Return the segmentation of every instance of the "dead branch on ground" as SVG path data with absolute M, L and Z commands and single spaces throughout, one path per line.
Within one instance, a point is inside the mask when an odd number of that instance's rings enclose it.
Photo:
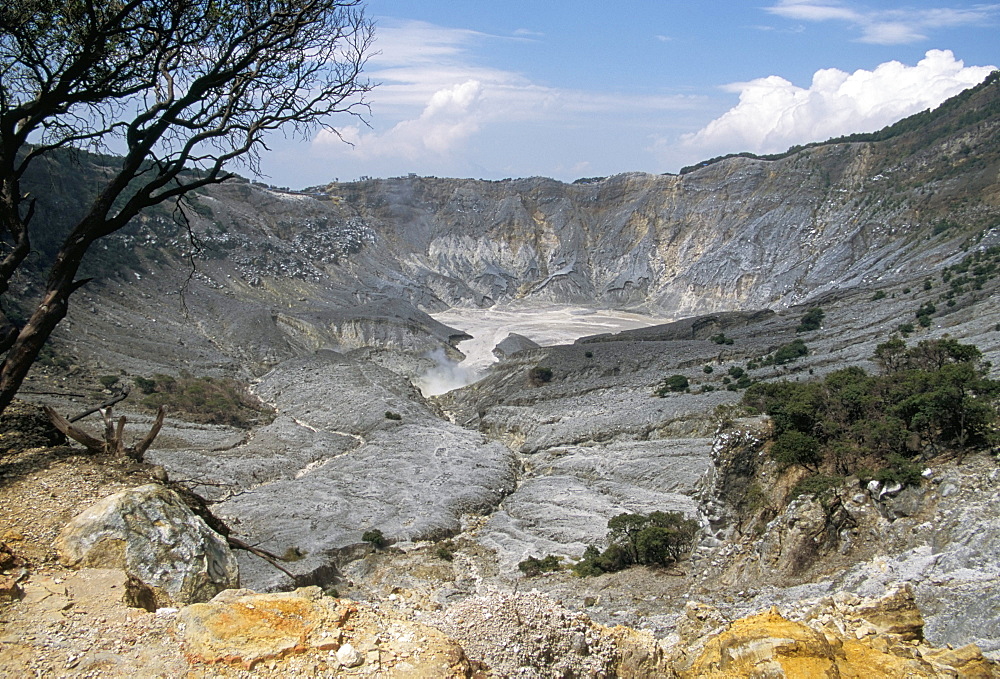
M 145 437 L 134 446 L 125 446 L 123 435 L 127 417 L 121 416 L 117 422 L 113 422 L 113 407 L 99 408 L 105 424 L 103 441 L 77 427 L 50 407 L 46 406 L 44 410 L 54 426 L 66 436 L 80 443 L 93 452 L 125 457 L 140 462 L 158 434 L 162 426 L 165 415 L 165 407 L 160 405 L 153 425 Z

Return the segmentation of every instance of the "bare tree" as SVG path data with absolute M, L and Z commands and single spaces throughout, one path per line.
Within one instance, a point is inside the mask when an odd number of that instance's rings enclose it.
M 85 212 L 58 249 L 37 305 L 25 322 L 15 322 L 0 305 L 0 413 L 10 403 L 47 338 L 65 315 L 71 294 L 86 282 L 76 278 L 87 249 L 98 239 L 119 230 L 145 208 L 182 197 L 190 191 L 231 178 L 233 164 L 257 173 L 268 134 L 278 131 L 304 137 L 329 124 L 332 113 L 359 113 L 371 84 L 361 76 L 374 36 L 360 0 L 4 0 L 0 5 L 0 301 L 6 302 L 12 280 L 32 251 L 32 234 L 47 227 L 34 219 L 38 197 L 24 195 L 20 183 L 29 167 L 61 149 L 94 148 L 115 150 L 120 157 Z

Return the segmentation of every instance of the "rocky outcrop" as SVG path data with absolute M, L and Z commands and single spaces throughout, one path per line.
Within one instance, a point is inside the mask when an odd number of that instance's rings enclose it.
M 558 447 L 523 458 L 525 470 L 517 490 L 505 499 L 502 508 L 492 514 L 476 538 L 484 545 L 495 550 L 502 566 L 512 569 L 520 560 L 554 554 L 580 558 L 588 545 L 603 545 L 608 529 L 608 520 L 621 513 L 649 513 L 655 511 L 678 511 L 690 516 L 698 516 L 698 505 L 690 496 L 695 483 L 709 466 L 708 454 L 711 443 L 709 439 L 669 439 L 665 440 L 618 442 L 600 445 Z
M 718 611 L 691 603 L 687 607 L 688 625 L 681 628 L 684 634 L 670 653 L 670 664 L 681 678 L 763 676 L 798 678 L 825 677 L 993 677 L 998 668 L 972 644 L 958 649 L 936 648 L 923 641 L 922 633 L 923 623 L 911 590 L 905 588 L 891 591 L 882 597 L 863 600 L 846 592 L 816 601 L 798 601 L 795 608 L 783 614 L 777 608 L 744 618 L 705 634 L 712 627 L 719 624 Z
M 424 678 L 470 676 L 475 669 L 460 645 L 437 630 L 422 624 L 381 614 L 377 609 L 326 596 L 318 586 L 277 594 L 258 594 L 248 590 L 231 590 L 222 593 L 209 602 L 185 607 L 176 618 L 186 655 L 191 661 L 208 664 L 229 664 L 251 669 L 266 660 L 279 660 L 295 654 L 312 653 L 322 659 L 313 667 L 316 673 L 356 668 L 362 672 L 377 671 L 385 676 Z
M 205 601 L 222 590 L 238 586 L 239 576 L 237 563 L 225 539 L 210 529 L 183 501 L 176 493 L 157 484 L 149 484 L 111 495 L 72 519 L 59 535 L 56 545 L 62 564 L 76 568 L 82 567 L 122 569 L 152 588 L 160 605 Z
M 769 432 L 766 422 L 745 421 L 720 433 L 713 451 L 713 464 L 699 488 L 699 497 L 713 535 L 724 542 L 703 551 L 711 567 L 699 575 L 699 580 L 754 594 L 745 608 L 788 603 L 799 598 L 844 591 L 867 597 L 904 584 L 912 590 L 926 621 L 926 636 L 935 645 L 975 643 L 990 655 L 1000 649 L 1000 629 L 995 618 L 986 613 L 997 605 L 996 588 L 1000 579 L 996 506 L 1000 499 L 995 481 L 1000 475 L 995 458 L 983 454 L 969 456 L 962 461 L 937 461 L 928 467 L 921 483 L 907 487 L 864 484 L 853 478 L 820 496 L 807 494 L 792 498 L 786 495 L 799 477 L 793 468 L 781 474 L 763 449 Z
M 539 348 L 540 345 L 528 338 L 516 333 L 510 333 L 506 338 L 498 343 L 491 352 L 499 359 L 504 359 L 509 357 L 516 353 Z
M 299 577 L 298 584 L 329 583 L 336 574 L 338 565 L 364 552 L 363 533 L 379 528 L 390 542 L 447 537 L 460 531 L 462 514 L 490 512 L 515 486 L 515 459 L 510 450 L 480 434 L 442 420 L 408 381 L 378 366 L 329 351 L 286 362 L 263 378 L 256 392 L 278 408 L 278 419 L 252 439 L 228 450 L 209 453 L 197 450 L 154 451 L 149 459 L 165 466 L 171 475 L 205 481 L 205 492 L 222 501 L 212 509 L 238 532 L 275 554 L 293 557 L 285 566 Z M 242 582 L 259 590 L 289 586 L 288 579 L 263 561 L 240 554 Z

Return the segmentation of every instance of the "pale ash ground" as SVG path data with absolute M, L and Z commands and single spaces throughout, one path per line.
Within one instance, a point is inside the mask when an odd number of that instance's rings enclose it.
M 651 326 L 668 322 L 672 319 L 611 310 L 597 310 L 580 306 L 558 305 L 524 307 L 516 306 L 500 306 L 487 309 L 453 309 L 431 315 L 438 321 L 473 336 L 473 339 L 460 343 L 457 347 L 468 357 L 458 365 L 441 359 L 439 369 L 430 372 L 417 382 L 424 395 L 436 395 L 471 383 L 479 379 L 497 358 L 492 354 L 493 348 L 511 333 L 520 334 L 543 346 L 571 343 L 581 337 Z

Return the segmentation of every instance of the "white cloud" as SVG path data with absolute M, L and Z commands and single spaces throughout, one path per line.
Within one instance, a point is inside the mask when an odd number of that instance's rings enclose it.
M 624 110 L 630 115 L 692 108 L 700 101 L 698 97 L 641 95 L 625 97 L 613 92 L 594 92 L 548 87 L 534 83 L 519 73 L 476 64 L 474 49 L 485 41 L 503 40 L 524 43 L 529 32 L 521 28 L 513 37 L 496 36 L 468 30 L 446 28 L 419 21 L 389 22 L 380 26 L 377 46 L 381 53 L 371 59 L 374 67 L 368 77 L 381 84 L 371 93 L 372 130 L 355 124 L 338 128 L 339 134 L 321 130 L 313 140 L 313 149 L 323 154 L 346 154 L 357 159 L 396 158 L 409 161 L 424 160 L 429 154 L 440 159 L 460 155 L 470 141 L 486 127 L 514 122 L 557 121 L 568 127 L 575 121 L 602 116 L 621 119 Z
M 369 158 L 387 156 L 415 160 L 429 153 L 445 156 L 457 149 L 479 129 L 479 108 L 482 96 L 482 84 L 475 80 L 467 81 L 435 92 L 419 116 L 415 119 L 403 120 L 384 133 L 366 132 L 356 125 L 340 129 L 340 135 L 324 130 L 317 135 L 315 143 L 321 146 L 332 143 L 339 146 L 342 141 L 350 142 L 352 155 Z
M 810 21 L 821 21 L 835 19 L 853 21 L 858 20 L 860 15 L 852 10 L 831 3 L 815 2 L 804 0 L 783 0 L 774 6 L 766 9 L 770 12 L 788 18 Z
M 907 44 L 927 39 L 927 33 L 939 28 L 974 25 L 995 22 L 1000 14 L 1000 4 L 979 4 L 969 8 L 944 8 L 893 10 L 877 10 L 855 9 L 842 2 L 815 0 L 781 0 L 776 4 L 765 9 L 770 13 L 790 19 L 815 22 L 824 21 L 844 21 L 854 26 L 861 31 L 859 42 L 886 45 Z
M 892 45 L 907 44 L 926 39 L 926 35 L 920 32 L 913 26 L 906 23 L 888 21 L 890 22 L 877 22 L 865 26 L 863 36 L 859 38 L 860 42 L 883 45 Z
M 729 86 L 731 90 L 740 92 L 739 104 L 697 132 L 682 137 L 682 146 L 688 154 L 701 153 L 703 158 L 731 152 L 777 153 L 795 145 L 856 132 L 875 131 L 906 116 L 937 105 L 946 99 L 982 81 L 995 66 L 967 67 L 948 50 L 931 50 L 913 67 L 894 61 L 883 63 L 871 71 L 859 70 L 851 74 L 834 68 L 817 71 L 809 88 L 801 88 L 778 76 L 771 76 Z

